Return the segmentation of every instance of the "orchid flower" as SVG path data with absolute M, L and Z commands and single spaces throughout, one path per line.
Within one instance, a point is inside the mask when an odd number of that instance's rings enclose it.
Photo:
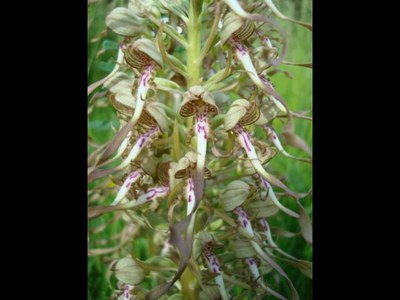
M 123 49 L 126 63 L 132 68 L 137 70 L 141 72 L 141 75 L 139 79 L 138 87 L 136 91 L 136 95 L 135 108 L 131 121 L 134 125 L 138 121 L 143 110 L 146 98 L 146 96 L 150 86 L 150 81 L 154 79 L 154 72 L 157 66 L 162 67 L 162 59 L 160 54 L 154 45 L 150 40 L 146 39 L 137 39 L 133 44 L 129 45 L 124 45 Z
M 195 133 L 197 137 L 197 158 L 195 178 L 195 182 L 194 186 L 197 191 L 196 193 L 200 199 L 202 198 L 204 185 L 204 174 L 207 145 L 207 141 L 210 129 L 209 128 L 209 118 L 218 114 L 218 108 L 215 103 L 214 99 L 210 93 L 200 86 L 193 86 L 184 94 L 184 98 L 180 110 L 180 115 L 184 117 L 189 117 L 195 115 Z
M 232 131 L 236 134 L 238 142 L 246 152 L 249 160 L 258 174 L 271 183 L 285 190 L 289 194 L 294 197 L 297 196 L 291 191 L 279 180 L 264 170 L 258 157 L 250 136 L 244 126 L 250 125 L 256 122 L 260 116 L 260 112 L 254 102 L 251 103 L 244 99 L 236 99 L 233 103 L 224 117 L 224 126 L 226 131 Z
M 130 150 L 129 153 L 121 163 L 117 166 L 111 169 L 99 169 L 90 174 L 90 180 L 92 181 L 96 179 L 107 175 L 114 172 L 120 171 L 128 167 L 138 156 L 145 146 L 149 145 L 159 134 L 168 130 L 168 121 L 164 111 L 160 109 L 156 103 L 151 103 L 146 106 L 138 121 L 138 124 L 145 129 L 144 133 L 138 136 L 135 143 Z
M 158 164 L 156 174 L 157 172 L 158 180 L 158 185 L 154 186 L 147 190 L 148 191 L 144 194 L 140 195 L 136 201 L 136 205 L 140 205 L 147 202 L 152 201 L 158 198 L 162 198 L 168 195 L 169 191 L 170 193 L 169 174 L 170 162 L 165 162 L 163 163 Z
M 259 75 L 253 63 L 248 49 L 244 42 L 245 41 L 252 36 L 255 30 L 255 24 L 251 21 L 246 20 L 231 12 L 226 15 L 224 21 L 224 25 L 223 29 L 221 33 L 221 42 L 224 44 L 228 42 L 232 45 L 235 50 L 236 57 L 240 62 L 245 69 L 250 78 L 257 87 L 264 91 L 267 95 L 271 95 L 275 97 L 274 101 L 281 102 L 276 99 L 280 97 L 273 88 L 265 83 Z M 264 39 L 263 42 L 265 42 L 268 47 L 273 45 L 267 42 L 270 41 Z

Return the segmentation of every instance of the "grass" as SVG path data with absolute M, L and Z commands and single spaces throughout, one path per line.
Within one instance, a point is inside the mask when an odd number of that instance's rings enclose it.
M 100 0 L 89 6 L 88 10 L 89 30 L 88 53 L 88 82 L 92 83 L 108 74 L 112 68 L 116 54 L 115 45 L 118 41 L 115 34 L 109 33 L 95 43 L 89 42 L 98 36 L 105 28 L 104 20 L 109 11 L 114 7 L 124 5 L 125 1 L 110 1 Z M 282 73 L 278 73 L 271 78 L 277 90 L 287 102 L 290 108 L 294 111 L 312 110 L 312 70 L 300 67 L 282 65 L 280 68 L 291 73 L 294 79 L 289 79 Z M 110 258 L 106 255 L 103 256 L 88 256 L 88 299 L 99 300 L 109 299 L 116 282 L 111 276 L 111 287 L 106 278 L 107 268 Z M 304 192 L 311 186 L 312 178 L 312 167 L 308 164 L 288 159 L 279 155 L 271 163 L 271 168 L 278 174 L 284 174 L 292 190 Z M 305 28 L 280 20 L 282 25 L 289 34 L 288 54 L 285 60 L 293 62 L 312 62 L 312 34 Z M 96 107 L 90 115 L 88 136 L 96 143 L 101 144 L 113 137 L 113 126 L 117 127 L 118 123 L 115 112 L 109 105 L 105 107 Z M 275 3 L 285 15 L 311 23 L 311 0 L 276 1 Z M 289 239 L 281 237 L 276 239 L 277 244 L 287 252 L 296 257 L 312 261 L 312 247 L 299 237 Z M 282 265 L 292 280 L 302 300 L 312 299 L 312 281 L 295 269 Z M 123 228 L 123 222 L 115 222 L 106 227 L 103 231 L 95 234 L 90 234 L 89 248 L 98 248 L 102 246 L 94 243 L 107 240 Z M 312 122 L 295 119 L 296 133 L 312 145 Z M 284 223 L 284 228 L 289 231 L 299 232 L 299 226 L 296 220 L 287 217 L 280 213 L 270 220 L 272 226 Z M 129 245 L 142 260 L 148 257 L 148 246 L 145 239 L 138 239 Z M 89 222 L 89 230 L 112 219 L 112 215 L 106 215 L 102 217 Z M 310 196 L 301 201 L 312 218 L 312 200 Z M 301 156 L 301 151 L 286 146 L 287 151 L 292 154 Z M 277 290 L 286 295 L 289 293 L 284 284 L 278 286 Z M 105 42 L 109 49 L 97 57 L 97 52 L 101 49 Z M 284 204 L 291 208 L 296 209 L 295 204 L 288 199 Z M 279 133 L 282 127 L 275 121 L 274 125 Z M 105 103 L 106 99 L 98 99 Z

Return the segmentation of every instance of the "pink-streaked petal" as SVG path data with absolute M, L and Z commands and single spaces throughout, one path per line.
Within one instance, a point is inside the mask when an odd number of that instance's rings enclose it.
M 194 207 L 195 201 L 194 185 L 193 180 L 192 174 L 190 171 L 186 188 L 187 202 L 187 215 L 189 215 L 192 211 Z
M 247 72 L 247 73 L 251 79 L 256 85 L 262 89 L 264 89 L 265 86 L 259 77 L 250 57 L 247 47 L 243 44 L 238 41 L 236 41 L 232 39 L 232 42 L 234 46 L 236 56 L 243 66 Z
M 126 167 L 132 162 L 130 161 L 134 161 L 142 150 L 152 139 L 152 138 L 160 132 L 160 130 L 158 126 L 154 126 L 143 134 L 144 135 L 140 136 L 132 148 L 129 154 L 124 160 L 117 168 L 116 166 L 116 170 L 121 170 Z
M 238 215 L 238 220 L 240 225 L 246 230 L 249 235 L 253 237 L 254 236 L 254 232 L 251 224 L 250 219 L 247 214 L 241 207 L 237 207 L 233 212 Z
M 249 257 L 245 259 L 245 261 L 249 268 L 252 274 L 254 279 L 256 280 L 260 278 L 260 273 L 256 262 L 254 258 L 253 257 Z
M 124 290 L 124 298 L 122 299 L 126 300 L 130 300 L 131 299 L 130 295 L 129 291 L 130 293 L 130 289 L 131 289 L 134 287 L 128 284 L 126 284 Z
M 159 197 L 165 197 L 169 192 L 169 187 L 167 186 L 162 186 L 158 187 L 151 188 L 144 194 L 140 195 L 136 202 L 136 205 L 134 206 L 140 205 L 147 202 L 154 200 Z
M 149 89 L 149 80 L 150 80 L 152 76 L 152 72 L 155 67 L 154 63 L 149 65 L 149 66 L 145 68 L 139 79 L 139 84 L 136 93 L 136 97 L 135 108 L 134 113 L 132 117 L 132 122 L 135 123 L 138 121 L 143 110 L 147 93 Z
M 115 199 L 112 203 L 111 206 L 116 205 L 125 197 L 133 183 L 134 183 L 139 179 L 142 172 L 141 168 L 130 173 L 122 185 Z
M 206 251 L 208 252 L 203 252 L 205 256 L 208 269 L 211 273 L 218 274 L 214 278 L 215 281 L 218 286 L 222 299 L 226 300 L 230 299 L 225 288 L 223 277 L 220 267 L 220 264 L 217 257 L 216 256 L 212 251 Z
M 204 185 L 204 171 L 206 158 L 207 144 L 207 140 L 209 132 L 209 127 L 207 115 L 207 111 L 200 110 L 196 113 L 195 122 L 195 130 L 197 137 L 197 154 L 196 173 L 194 177 L 195 182 L 194 183 L 197 199 L 201 199 L 203 195 Z

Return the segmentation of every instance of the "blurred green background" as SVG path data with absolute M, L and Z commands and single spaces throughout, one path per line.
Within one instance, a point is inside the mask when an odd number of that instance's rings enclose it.
M 116 6 L 127 6 L 127 1 L 89 0 L 88 11 L 88 79 L 89 84 L 106 76 L 113 68 L 118 46 L 118 37 L 111 32 L 102 34 L 105 29 L 105 16 Z M 280 65 L 279 68 L 291 73 L 294 79 L 290 79 L 280 72 L 271 78 L 277 90 L 287 102 L 292 111 L 304 111 L 312 109 L 312 69 L 300 67 Z M 111 258 L 104 256 L 88 256 L 88 299 L 99 300 L 109 299 L 116 284 L 115 278 L 111 277 L 111 287 L 106 279 L 107 267 Z M 112 126 L 117 127 L 118 123 L 114 110 L 104 98 L 97 100 L 105 105 L 96 106 L 90 113 L 88 120 L 88 135 L 92 142 L 101 144 L 109 140 L 113 135 Z M 312 183 L 312 167 L 308 164 L 288 159 L 279 155 L 271 161 L 271 168 L 278 174 L 285 174 L 292 190 L 302 192 L 307 192 Z M 282 25 L 289 35 L 288 51 L 286 61 L 307 63 L 312 61 L 312 33 L 303 27 L 275 18 Z M 112 219 L 112 215 L 106 215 L 100 218 L 90 221 L 88 225 L 90 237 L 89 248 L 101 248 L 101 244 L 109 246 L 109 239 L 123 228 L 122 222 L 116 222 L 106 226 L 104 230 L 98 233 L 91 232 L 98 226 L 106 223 Z M 275 0 L 274 2 L 282 13 L 295 19 L 311 23 L 312 13 L 312 0 Z M 300 259 L 312 260 L 312 246 L 308 244 L 300 237 L 291 238 L 277 237 L 276 242 L 285 251 Z M 284 269 L 292 280 L 302 300 L 312 299 L 312 281 L 304 276 L 297 270 L 283 265 Z M 308 145 L 312 147 L 312 121 L 295 119 L 295 132 L 307 141 Z M 299 232 L 298 222 L 294 219 L 279 214 L 270 219 L 271 226 L 278 225 L 292 232 Z M 147 243 L 145 239 L 135 239 L 132 246 L 139 259 L 146 259 Z M 312 200 L 310 196 L 301 200 L 312 220 Z M 299 150 L 286 146 L 287 152 L 299 156 L 304 155 Z M 286 285 L 282 285 L 278 291 L 285 295 L 290 294 Z M 284 205 L 296 210 L 295 203 L 282 201 Z M 274 128 L 279 132 L 283 128 L 278 125 Z M 93 151 L 90 145 L 88 151 Z M 108 203 L 113 200 L 108 199 Z

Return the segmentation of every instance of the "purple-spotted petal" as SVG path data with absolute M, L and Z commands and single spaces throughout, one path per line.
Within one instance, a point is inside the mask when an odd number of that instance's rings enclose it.
M 201 110 L 196 113 L 195 130 L 197 137 L 197 156 L 196 171 L 195 180 L 196 194 L 199 199 L 201 199 L 203 194 L 204 186 L 204 172 L 206 156 L 207 145 L 207 141 L 209 129 L 207 113 Z
M 189 215 L 192 211 L 194 207 L 195 203 L 195 198 L 194 187 L 193 178 L 190 170 L 189 172 L 189 176 L 186 189 L 187 201 L 187 215 Z
M 117 205 L 125 196 L 128 192 L 133 183 L 134 183 L 139 179 L 142 172 L 141 169 L 139 169 L 130 173 L 125 180 L 118 193 L 115 199 L 112 203 L 111 205 Z
M 155 64 L 151 64 L 145 68 L 139 80 L 139 84 L 136 93 L 136 97 L 135 108 L 134 113 L 132 117 L 132 122 L 135 123 L 138 121 L 143 110 L 147 93 L 149 89 L 149 82 L 152 77 L 152 72 L 155 67 Z
M 230 299 L 225 288 L 224 282 L 218 259 L 214 253 L 210 250 L 211 251 L 207 251 L 203 252 L 206 262 L 208 268 L 211 273 L 217 274 L 214 279 L 217 285 L 221 295 L 222 299 L 226 300 Z
M 151 141 L 153 137 L 159 133 L 160 131 L 158 126 L 154 126 L 147 131 L 142 135 L 140 136 L 132 148 L 129 154 L 128 155 L 120 165 L 116 167 L 116 170 L 121 170 L 126 167 L 133 161 L 135 160 L 145 146 Z
M 169 192 L 169 187 L 167 186 L 162 186 L 158 187 L 151 188 L 144 194 L 140 195 L 136 202 L 136 205 L 140 205 L 147 202 L 154 200 L 157 198 L 161 197 L 165 197 Z
M 254 232 L 251 224 L 250 219 L 247 214 L 241 207 L 237 207 L 233 212 L 238 215 L 238 221 L 241 226 L 247 231 L 250 236 L 254 236 Z

